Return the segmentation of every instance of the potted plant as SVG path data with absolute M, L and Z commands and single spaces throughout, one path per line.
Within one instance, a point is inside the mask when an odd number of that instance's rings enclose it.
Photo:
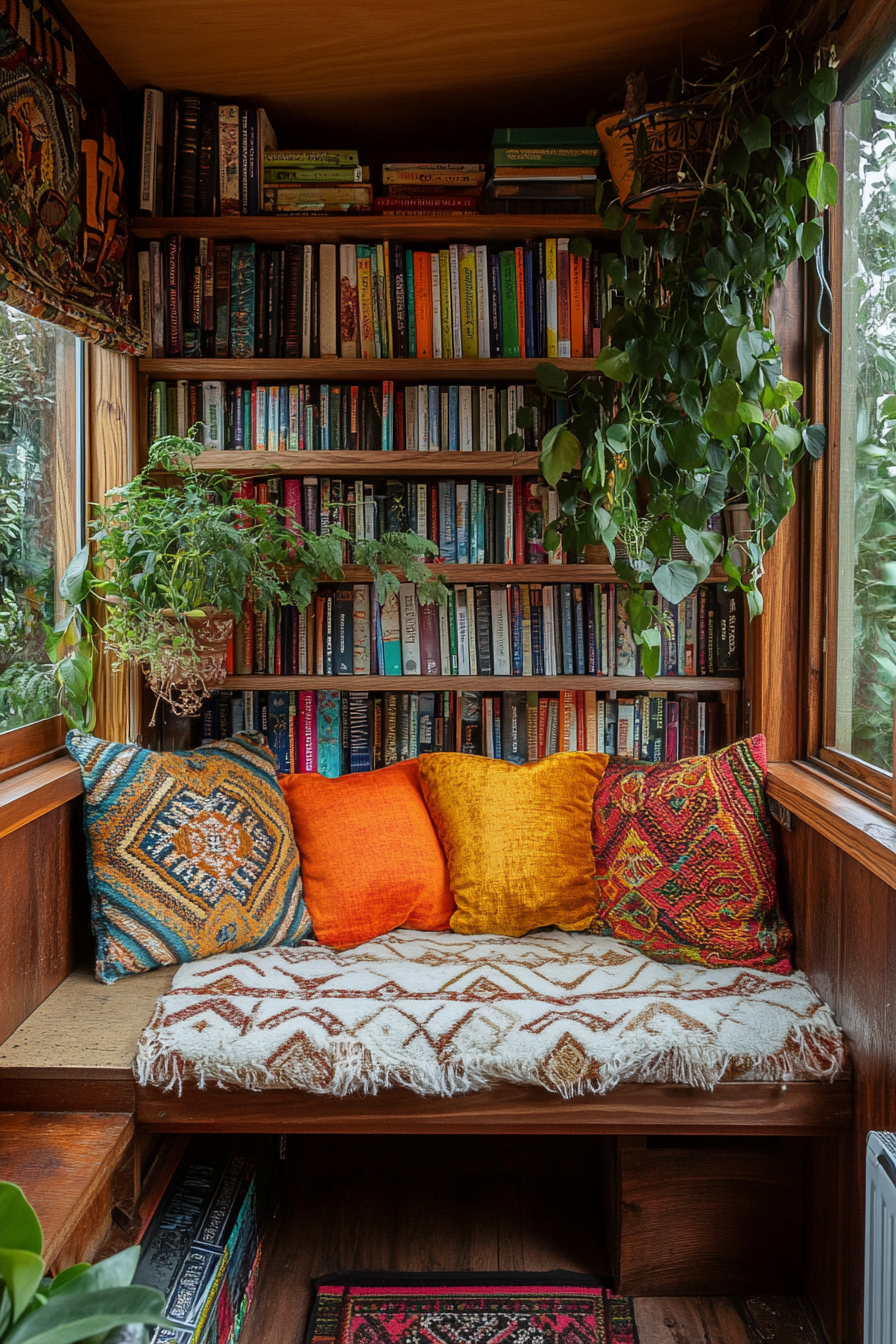
M 819 458 L 827 442 L 824 426 L 807 422 L 798 408 L 803 387 L 783 376 L 781 354 L 767 311 L 771 293 L 794 261 L 814 259 L 824 238 L 823 211 L 837 200 L 837 172 L 805 134 L 835 96 L 838 79 L 825 51 L 805 60 L 784 39 L 772 38 L 745 64 L 712 82 L 687 89 L 687 98 L 710 106 L 717 128 L 713 148 L 692 202 L 657 193 L 650 210 L 652 233 L 638 228 L 635 215 L 626 220 L 618 201 L 596 203 L 606 225 L 622 228 L 620 255 L 605 262 L 612 300 L 601 326 L 603 345 L 592 373 L 573 381 L 556 365 L 540 365 L 536 376 L 541 389 L 567 406 L 567 416 L 544 437 L 540 459 L 543 476 L 560 493 L 561 519 L 546 533 L 545 546 L 562 545 L 575 555 L 603 542 L 628 593 L 625 606 L 647 675 L 658 672 L 664 614 L 647 589 L 676 605 L 706 579 L 714 562 L 723 563 L 729 588 L 743 589 L 751 617 L 760 611 L 763 558 L 795 498 L 794 474 L 801 460 Z M 715 519 L 731 504 L 747 510 L 731 531 L 726 545 Z M 570 251 L 590 255 L 588 239 L 571 239 Z M 522 407 L 516 425 L 524 428 L 532 412 Z
M 131 1284 L 139 1257 L 139 1247 L 130 1248 L 93 1266 L 84 1263 L 71 1266 L 52 1278 L 45 1276 L 46 1265 L 42 1258 L 43 1238 L 39 1220 L 19 1186 L 0 1181 L 0 1344 L 112 1344 L 121 1327 L 134 1327 L 126 1333 L 130 1344 L 146 1339 L 145 1325 L 167 1325 L 162 1292 Z
M 197 471 L 193 459 L 201 448 L 192 435 L 186 439 L 168 435 L 152 445 L 147 466 L 128 484 L 108 493 L 89 524 L 90 543 L 71 563 L 59 590 L 71 607 L 49 641 L 62 691 L 62 709 L 75 727 L 90 712 L 89 697 L 92 668 L 92 624 L 85 608 L 89 596 L 99 600 L 104 611 L 103 640 L 120 662 L 140 663 L 154 694 L 181 715 L 195 714 L 210 692 L 224 683 L 227 647 L 247 595 L 261 611 L 276 602 L 306 608 L 321 579 L 342 580 L 343 542 L 354 545 L 357 560 L 371 568 L 379 597 L 399 582 L 383 565 L 398 565 L 417 586 L 422 601 L 443 600 L 444 584 L 431 573 L 423 557 L 436 555 L 437 547 L 413 534 L 391 534 L 377 541 L 357 542 L 340 527 L 321 537 L 293 523 L 279 506 L 243 497 L 240 481 L 229 473 Z

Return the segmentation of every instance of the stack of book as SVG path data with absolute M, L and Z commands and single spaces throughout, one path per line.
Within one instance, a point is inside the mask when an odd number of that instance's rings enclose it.
M 164 94 L 154 87 L 143 90 L 140 169 L 136 207 L 138 212 L 158 216 L 223 216 L 256 215 L 260 213 L 264 156 L 277 148 L 277 139 L 264 109 L 248 108 L 188 94 Z
M 170 433 L 185 436 L 192 425 L 201 424 L 200 441 L 212 450 L 313 451 L 502 451 L 509 436 L 519 435 L 525 451 L 538 451 L 544 434 L 566 416 L 565 400 L 549 398 L 532 385 L 399 385 L 390 380 L 377 384 L 273 384 L 178 379 L 151 383 L 148 407 L 149 442 Z M 516 411 L 524 405 L 532 412 L 531 425 L 516 429 Z
M 372 195 L 369 167 L 360 165 L 357 150 L 280 150 L 273 148 L 265 156 L 263 168 L 264 178 L 262 209 L 266 213 L 295 215 L 306 214 L 354 214 L 370 212 Z
M 231 663 L 237 675 L 517 677 L 590 676 L 631 677 L 641 674 L 640 658 L 623 605 L 626 589 L 620 584 L 534 583 L 508 584 L 448 584 L 446 604 L 420 604 L 413 584 L 403 583 L 381 603 L 368 583 L 320 588 L 304 611 L 285 606 L 256 611 L 248 600 L 233 639 Z M 666 620 L 661 649 L 660 676 L 736 675 L 740 671 L 739 599 L 718 584 L 704 585 L 678 605 L 654 596 Z
M 710 752 L 722 746 L 722 706 L 718 699 L 691 691 L 672 695 L 659 689 L 633 696 L 573 689 L 549 693 L 515 690 L 496 694 L 468 691 L 358 693 L 341 691 L 252 691 L 215 693 L 203 708 L 201 737 L 205 745 L 243 730 L 263 732 L 283 774 L 314 772 L 329 777 L 368 771 L 432 752 L 450 751 L 488 756 L 520 764 L 562 751 L 584 750 L 651 762 L 673 761 Z
M 138 252 L 139 315 L 153 358 L 420 358 L 431 359 L 588 357 L 600 353 L 600 327 L 607 310 L 621 300 L 618 259 L 593 252 L 588 260 L 570 248 L 570 238 L 551 237 L 510 244 L 454 243 L 439 249 L 415 249 L 395 240 L 354 244 L 294 243 L 281 247 L 258 247 L 255 242 L 172 235 Z
M 453 216 L 479 213 L 481 196 L 485 177 L 484 165 L 475 163 L 383 163 L 382 168 L 382 195 L 374 200 L 374 213 L 389 216 Z
M 254 1289 L 260 1254 L 260 1238 L 255 1165 L 242 1142 L 231 1137 L 205 1136 L 193 1140 L 171 1181 L 144 1237 L 134 1283 L 160 1290 L 166 1298 L 165 1313 L 175 1328 L 157 1327 L 151 1336 L 151 1344 L 232 1344 L 238 1337 Z
M 489 180 L 483 196 L 483 208 L 494 213 L 587 213 L 593 211 L 600 150 L 597 134 L 593 126 L 542 128 L 501 128 L 493 132 Z

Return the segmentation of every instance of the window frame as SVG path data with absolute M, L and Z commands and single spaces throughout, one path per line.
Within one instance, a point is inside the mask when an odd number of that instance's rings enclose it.
M 24 772 L 41 766 L 65 753 L 64 742 L 67 728 L 63 714 L 57 714 L 0 733 L 0 785 Z M 72 430 L 74 438 L 75 473 L 72 528 L 76 549 L 83 545 L 86 537 L 88 463 L 87 458 L 87 415 L 89 387 L 89 366 L 85 340 L 76 338 L 73 372 L 74 405 Z

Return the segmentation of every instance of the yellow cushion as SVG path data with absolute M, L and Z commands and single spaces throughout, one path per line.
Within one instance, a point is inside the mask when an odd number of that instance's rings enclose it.
M 432 754 L 419 757 L 420 780 L 429 811 L 446 854 L 451 888 L 457 907 L 450 926 L 457 933 L 520 936 L 534 928 L 555 924 L 564 930 L 586 929 L 594 913 L 597 899 L 592 836 L 593 798 L 609 759 L 606 755 L 575 752 L 556 754 L 525 765 L 462 754 Z

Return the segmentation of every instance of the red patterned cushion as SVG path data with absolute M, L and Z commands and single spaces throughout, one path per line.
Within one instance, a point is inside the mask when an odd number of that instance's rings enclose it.
M 765 738 L 758 736 L 710 755 L 668 764 L 609 763 L 595 796 L 594 841 L 599 900 L 591 930 L 635 944 L 644 954 L 661 961 L 695 963 L 707 966 L 747 966 L 789 974 L 792 935 L 777 903 L 776 862 L 764 792 L 766 757 Z

